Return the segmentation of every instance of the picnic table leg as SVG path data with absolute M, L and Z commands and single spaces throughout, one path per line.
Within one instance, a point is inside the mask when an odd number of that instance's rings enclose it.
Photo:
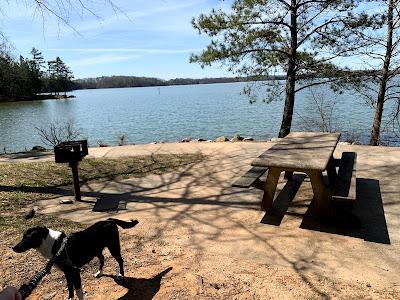
M 330 205 L 331 199 L 331 193 L 329 189 L 325 184 L 323 180 L 323 177 L 322 172 L 318 171 L 308 171 L 307 173 L 310 178 L 311 183 L 312 185 L 314 196 L 314 200 L 317 213 L 321 216 L 328 216 L 329 212 Z
M 333 188 L 335 184 L 337 178 L 337 174 L 336 170 L 333 156 L 332 156 L 328 164 L 327 171 L 330 186 Z
M 285 171 L 284 179 L 285 178 L 287 180 L 292 180 L 293 176 L 293 172 L 291 171 Z
M 261 205 L 261 209 L 264 211 L 269 211 L 272 207 L 272 205 L 277 185 L 281 171 L 281 169 L 273 168 L 269 168 L 267 178 L 265 184 L 263 197 Z

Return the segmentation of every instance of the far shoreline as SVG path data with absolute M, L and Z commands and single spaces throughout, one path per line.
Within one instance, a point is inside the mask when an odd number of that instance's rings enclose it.
M 40 94 L 32 97 L 19 98 L 9 99 L 5 99 L 0 101 L 0 103 L 20 102 L 34 101 L 49 100 L 60 100 L 65 99 L 76 98 L 76 96 L 72 95 L 60 95 L 44 94 Z

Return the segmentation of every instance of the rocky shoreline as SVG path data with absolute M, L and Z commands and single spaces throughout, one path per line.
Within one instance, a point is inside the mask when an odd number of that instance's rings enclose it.
M 200 139 L 195 139 L 187 138 L 180 140 L 179 143 L 196 142 L 277 142 L 281 140 L 282 140 L 282 138 L 278 138 L 276 137 L 268 139 L 258 140 L 256 140 L 252 137 L 243 137 L 237 134 L 230 138 L 225 136 L 221 136 L 211 140 L 211 139 L 207 140 L 199 138 Z M 348 145 L 353 145 L 357 143 L 343 142 L 339 142 L 339 144 Z M 156 144 L 160 142 L 154 142 L 151 144 Z M 165 142 L 161 142 L 159 143 L 163 143 Z
M 208 143 L 234 142 L 277 142 L 283 139 L 281 138 L 276 138 L 276 137 L 268 139 L 257 140 L 252 137 L 244 137 L 237 134 L 231 137 L 224 136 L 220 136 L 214 139 L 192 138 L 186 138 L 176 141 L 155 141 L 147 144 L 155 144 L 178 143 L 193 143 L 197 142 Z M 14 152 L 4 152 L 1 154 L 11 154 L 31 152 L 43 152 L 52 151 L 52 148 L 46 148 L 40 145 L 32 146 L 32 149 L 28 151 Z M 98 143 L 97 147 L 110 147 L 119 146 L 132 145 L 136 145 L 135 143 L 129 144 L 131 143 L 127 143 L 116 145 L 109 144 L 103 143 Z M 358 143 L 352 143 L 344 141 L 337 143 L 343 145 L 354 145 Z M 95 147 L 97 145 L 91 145 L 91 147 Z
M 208 140 L 200 138 L 197 139 L 187 138 L 180 140 L 179 143 L 194 142 L 237 142 L 241 141 L 248 142 L 255 141 L 255 139 L 251 137 L 243 137 L 237 134 L 230 138 L 229 138 L 225 136 L 221 136 L 214 139 L 213 140 L 211 139 Z

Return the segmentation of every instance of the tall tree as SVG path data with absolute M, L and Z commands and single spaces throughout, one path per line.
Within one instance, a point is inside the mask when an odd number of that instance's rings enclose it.
M 42 53 L 37 49 L 33 47 L 31 52 L 32 58 L 29 62 L 31 71 L 32 73 L 32 81 L 33 87 L 35 94 L 37 94 L 41 92 L 43 87 L 43 70 L 45 62 Z
M 51 95 L 54 91 L 54 94 L 56 94 L 57 88 L 57 79 L 56 72 L 57 74 L 56 65 L 56 61 L 54 60 L 52 60 L 47 62 L 47 88 L 46 88 L 50 93 Z
M 378 145 L 380 137 L 381 125 L 385 101 L 394 101 L 393 110 L 391 120 L 395 125 L 398 120 L 400 111 L 400 84 L 398 84 L 400 67 L 399 61 L 400 49 L 400 21 L 399 0 L 388 0 L 382 1 L 386 6 L 387 11 L 384 30 L 386 34 L 381 37 L 374 40 L 374 45 L 379 47 L 378 48 L 366 53 L 376 59 L 377 58 L 382 61 L 380 73 L 376 73 L 379 84 L 379 88 L 375 104 L 375 111 L 370 140 L 370 145 Z
M 360 26 L 365 27 L 369 25 L 368 19 L 363 15 L 356 16 L 353 12 L 362 0 L 233 0 L 231 12 L 225 12 L 221 10 L 214 10 L 208 15 L 203 14 L 191 22 L 198 31 L 211 37 L 211 43 L 200 55 L 192 55 L 190 61 L 200 63 L 202 67 L 218 62 L 227 65 L 229 70 L 241 75 L 260 77 L 268 75 L 272 72 L 284 72 L 286 75 L 284 112 L 278 137 L 283 137 L 290 133 L 296 92 L 309 86 L 331 82 L 330 78 L 338 75 L 338 68 L 330 62 L 341 53 L 336 53 L 331 56 L 318 52 L 318 48 L 322 48 L 336 41 L 331 38 L 338 32 L 344 34 L 348 27 Z M 314 78 L 312 83 L 304 83 L 296 89 L 296 81 Z
M 73 75 L 69 67 L 64 63 L 60 57 L 56 57 L 56 59 L 48 62 L 48 67 L 49 81 L 50 91 L 56 93 L 58 96 L 60 92 L 64 92 L 65 96 L 68 90 L 72 87 L 72 83 Z
M 16 67 L 16 76 L 14 80 L 19 87 L 19 88 L 18 92 L 16 96 L 21 97 L 31 97 L 35 94 L 33 86 L 34 78 L 31 68 L 30 63 L 30 61 L 22 56 L 20 56 L 19 63 L 15 65 Z
M 65 96 L 68 90 L 70 90 L 73 85 L 72 81 L 73 75 L 69 67 L 64 63 L 60 57 L 55 58 L 57 59 L 48 62 L 48 89 L 52 94 L 53 92 L 58 96 L 60 92 L 64 92 Z
M 0 99 L 7 98 L 10 93 L 11 88 L 12 84 L 12 80 L 11 78 L 13 74 L 12 69 L 13 60 L 11 56 L 10 44 L 6 38 L 2 35 L 0 35 Z
M 66 97 L 66 92 L 70 90 L 73 86 L 73 82 L 72 81 L 74 77 L 72 72 L 68 66 L 63 62 L 61 62 L 59 73 L 60 91 L 64 92 L 64 96 Z
M 351 54 L 358 56 L 357 60 L 362 60 L 365 70 L 360 75 L 361 80 L 351 86 L 374 108 L 374 115 L 370 137 L 370 145 L 378 145 L 381 141 L 381 131 L 387 128 L 388 125 L 393 126 L 393 133 L 398 135 L 400 132 L 400 86 L 399 82 L 400 62 L 400 23 L 399 0 L 376 0 L 368 2 L 369 8 L 374 14 L 372 26 L 372 30 L 364 30 L 364 28 L 353 28 L 344 36 L 337 33 L 335 37 L 337 45 L 341 47 L 333 47 L 334 50 L 340 52 L 342 47 L 346 47 L 353 44 L 361 45 L 361 47 L 354 48 Z M 386 117 L 386 124 L 382 125 L 383 117 Z

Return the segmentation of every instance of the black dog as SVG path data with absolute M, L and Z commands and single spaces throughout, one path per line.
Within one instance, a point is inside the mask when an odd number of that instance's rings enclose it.
M 69 295 L 69 299 L 73 299 L 75 289 L 79 300 L 83 300 L 83 294 L 81 285 L 80 270 L 79 268 L 90 261 L 97 255 L 100 263 L 99 271 L 95 274 L 96 278 L 101 276 L 104 263 L 103 249 L 107 246 L 112 256 L 118 261 L 120 273 L 117 275 L 121 280 L 124 276 L 123 261 L 120 251 L 120 247 L 119 234 L 117 225 L 125 229 L 133 227 L 139 223 L 136 219 L 129 222 L 109 218 L 107 221 L 99 221 L 86 229 L 72 234 L 68 238 L 65 247 L 60 256 L 54 263 L 64 272 L 67 282 Z M 53 257 L 60 248 L 63 240 L 66 236 L 65 233 L 52 230 L 45 227 L 33 227 L 26 231 L 21 241 L 13 249 L 16 253 L 21 253 L 33 248 L 39 251 L 45 257 L 49 259 Z

